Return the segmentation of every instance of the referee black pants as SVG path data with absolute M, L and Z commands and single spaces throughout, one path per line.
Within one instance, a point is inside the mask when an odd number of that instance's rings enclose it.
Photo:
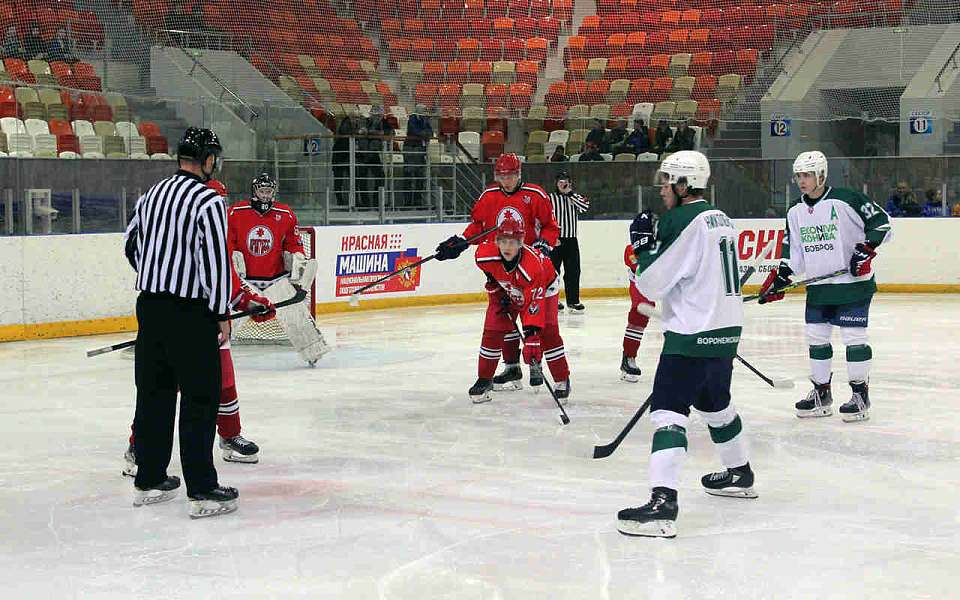
M 580 304 L 580 277 L 581 273 L 579 244 L 576 237 L 561 237 L 559 245 L 551 252 L 551 259 L 558 273 L 563 269 L 562 273 L 567 304 Z
M 188 496 L 208 491 L 218 486 L 217 474 L 213 461 L 213 446 L 220 394 L 221 376 L 218 338 L 219 328 L 215 316 L 209 311 L 205 300 L 189 300 L 166 294 L 141 293 L 137 301 L 137 315 L 139 330 L 136 343 L 135 376 L 137 395 L 134 425 L 135 436 L 134 440 L 138 471 L 134 484 L 142 490 L 165 480 L 172 451 L 178 389 L 181 396 L 179 423 L 179 443 L 182 469 Z

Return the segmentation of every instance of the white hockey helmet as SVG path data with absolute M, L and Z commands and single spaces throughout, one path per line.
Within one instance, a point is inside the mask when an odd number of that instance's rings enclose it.
M 673 153 L 662 162 L 655 176 L 655 185 L 659 186 L 666 185 L 673 185 L 684 181 L 690 188 L 701 189 L 706 188 L 710 175 L 710 167 L 709 162 L 705 155 L 699 152 L 686 150 Z
M 814 173 L 817 179 L 817 186 L 822 185 L 826 182 L 828 171 L 828 164 L 826 156 L 822 152 L 814 150 L 802 153 L 798 155 L 793 164 L 793 172 L 795 176 L 800 173 Z

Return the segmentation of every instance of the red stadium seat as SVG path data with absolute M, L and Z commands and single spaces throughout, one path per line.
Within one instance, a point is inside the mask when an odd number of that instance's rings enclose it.
M 516 62 L 524 59 L 525 53 L 525 40 L 518 38 L 509 38 L 502 41 L 503 45 L 503 60 L 512 61 Z
M 641 54 L 644 50 L 647 36 L 645 31 L 633 31 L 627 35 L 624 52 L 628 55 L 636 55 Z
M 526 83 L 532 86 L 536 86 L 540 66 L 540 62 L 528 60 L 523 60 L 516 63 L 515 72 L 515 81 L 517 82 Z
M 712 71 L 713 53 L 711 52 L 699 52 L 692 55 L 691 62 L 687 74 L 691 76 L 697 76 L 707 74 Z
M 654 81 L 650 91 L 650 101 L 655 103 L 667 100 L 673 87 L 673 79 L 669 77 L 657 77 Z
M 436 104 L 438 92 L 438 85 L 433 83 L 420 83 L 415 86 L 415 91 L 414 96 L 417 104 L 423 104 L 431 108 L 435 106 Z
M 695 100 L 703 100 L 710 99 L 714 97 L 717 84 L 717 76 L 706 74 L 708 75 L 700 75 L 696 77 L 694 87 L 692 91 L 691 98 Z
M 650 91 L 652 83 L 649 78 L 632 79 L 627 98 L 627 102 L 634 104 L 641 102 L 647 101 L 650 95 Z
M 503 40 L 496 38 L 487 38 L 482 40 L 481 45 L 481 51 L 480 56 L 481 60 L 494 62 L 501 60 L 503 53 Z
M 470 64 L 470 82 L 477 83 L 486 84 L 490 82 L 492 71 L 492 66 L 490 62 L 484 61 L 478 61 Z
M 565 73 L 565 79 L 568 81 L 580 80 L 584 79 L 589 62 L 586 58 L 578 58 L 570 61 L 570 62 Z
M 535 37 L 526 40 L 526 58 L 529 60 L 542 61 L 546 60 L 549 45 L 549 41 L 545 38 Z
M 544 101 L 547 106 L 553 105 L 566 104 L 567 102 L 568 85 L 566 81 L 557 81 L 550 84 Z
M 515 110 L 519 110 L 524 111 L 529 110 L 532 101 L 533 89 L 531 85 L 527 83 L 521 83 L 517 82 L 510 85 L 510 106 Z

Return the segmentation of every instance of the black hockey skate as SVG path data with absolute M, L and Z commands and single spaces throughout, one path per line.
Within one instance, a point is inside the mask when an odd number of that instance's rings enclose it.
M 622 509 L 618 514 L 618 531 L 624 535 L 646 537 L 659 537 L 672 538 L 676 536 L 675 522 L 678 516 L 677 491 L 664 487 L 654 487 L 652 492 L 650 501 L 642 507 Z
M 222 451 L 223 460 L 230 462 L 249 463 L 257 463 L 259 460 L 259 448 L 257 444 L 244 438 L 240 434 L 232 438 L 219 438 L 219 446 Z
M 237 488 L 219 486 L 214 489 L 189 496 L 190 506 L 189 515 L 194 519 L 216 516 L 231 513 L 238 509 L 237 500 L 239 494 Z
M 175 476 L 169 476 L 163 481 L 155 485 L 143 489 L 135 487 L 133 506 L 137 507 L 145 505 L 149 505 L 156 504 L 168 501 L 176 497 L 178 488 L 180 487 L 180 479 Z
M 637 366 L 635 357 L 630 357 L 623 355 L 620 367 L 621 371 L 621 380 L 632 383 L 638 382 L 641 374 L 641 370 Z
M 519 363 L 509 364 L 504 363 L 504 368 L 501 372 L 493 378 L 493 391 L 517 391 L 522 389 L 522 383 L 521 383 L 523 376 Z
M 558 401 L 562 406 L 567 404 L 571 390 L 570 380 L 569 379 L 555 382 L 554 391 Z
M 493 389 L 493 384 L 490 379 L 478 378 L 474 385 L 469 389 L 468 393 L 472 402 L 475 404 L 479 404 L 488 402 L 492 399 L 490 393 Z
M 581 303 L 570 303 L 567 307 L 571 314 L 582 314 L 585 310 L 585 306 Z
M 544 380 L 543 376 L 542 365 L 538 362 L 534 362 L 529 365 L 530 376 L 529 379 L 529 385 L 533 388 L 538 388 L 543 385 Z
M 851 381 L 850 385 L 852 389 L 852 396 L 850 400 L 842 405 L 839 409 L 841 417 L 844 422 L 851 422 L 864 421 L 869 419 L 869 411 L 870 405 L 867 382 L 855 382 Z
M 124 453 L 125 466 L 122 470 L 123 476 L 136 477 L 137 471 L 137 467 L 135 453 L 133 444 L 129 444 L 127 449 Z
M 758 498 L 757 494 L 753 488 L 754 475 L 748 463 L 740 467 L 731 468 L 721 472 L 710 473 L 702 477 L 701 482 L 706 493 L 710 495 L 745 498 Z
M 832 398 L 831 381 L 826 382 L 828 383 L 820 384 L 813 382 L 814 387 L 810 392 L 805 399 L 795 404 L 798 417 L 802 418 L 825 417 L 832 415 Z

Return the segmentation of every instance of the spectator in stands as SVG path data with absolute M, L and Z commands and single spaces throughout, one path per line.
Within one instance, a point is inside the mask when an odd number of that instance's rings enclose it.
M 350 165 L 351 161 L 350 148 L 350 140 L 356 130 L 351 116 L 344 116 L 337 127 L 336 134 L 332 149 L 332 163 L 334 178 L 334 186 L 337 204 L 343 206 L 349 205 L 350 180 Z
M 585 142 L 594 144 L 600 152 L 602 150 L 606 135 L 606 131 L 603 122 L 599 119 L 595 119 L 593 125 L 586 138 Z
M 602 150 L 607 153 L 618 153 L 617 148 L 623 145 L 627 137 L 626 121 L 621 119 L 616 121 L 616 126 L 606 133 Z
M 379 105 L 373 105 L 369 116 L 358 131 L 357 147 L 358 151 L 357 188 L 361 191 L 358 206 L 374 207 L 379 205 L 378 194 L 378 189 L 384 185 L 384 170 L 382 165 L 381 154 L 384 148 L 384 138 L 393 136 L 393 129 L 384 117 L 383 107 Z
M 426 148 L 433 136 L 433 129 L 423 104 L 417 104 L 413 113 L 408 120 L 406 138 L 403 143 L 404 166 L 403 173 L 405 180 L 404 190 L 406 188 L 405 203 L 408 207 L 417 204 L 417 195 L 423 193 L 426 173 Z
M 671 153 L 686 150 L 694 150 L 695 136 L 695 132 L 686 121 L 680 123 L 676 132 L 672 140 L 665 150 Z
M 46 56 L 48 61 L 52 61 L 75 62 L 70 47 L 69 39 L 67 38 L 65 30 L 59 29 L 55 37 L 48 43 Z
M 30 26 L 29 33 L 25 36 L 23 41 L 24 55 L 24 60 L 39 59 L 44 58 L 45 49 L 45 45 L 40 35 L 39 26 L 35 23 Z
M 562 145 L 558 145 L 550 157 L 548 162 L 568 162 L 569 158 L 565 153 L 565 147 Z
M 3 45 L 3 56 L 9 58 L 23 58 L 24 50 L 18 35 L 16 25 L 10 25 L 6 32 Z
M 584 143 L 584 150 L 579 159 L 579 162 L 603 161 L 604 159 L 599 150 L 598 146 L 594 143 L 589 141 Z
M 671 128 L 666 120 L 661 119 L 658 123 L 655 133 L 653 152 L 659 154 L 663 154 L 668 146 L 673 135 Z
M 634 121 L 634 128 L 621 145 L 613 148 L 614 154 L 623 153 L 632 153 L 638 155 L 644 153 L 649 152 L 650 148 L 649 132 L 643 119 L 639 118 Z
M 926 201 L 922 208 L 922 216 L 927 217 L 940 217 L 945 216 L 944 213 L 942 199 L 942 193 L 940 189 L 936 188 L 930 188 L 925 191 Z
M 913 193 L 909 185 L 906 181 L 901 181 L 897 183 L 895 191 L 890 197 L 887 202 L 886 211 L 891 217 L 918 216 L 922 215 L 922 210 Z
M 959 201 L 955 203 L 954 203 L 952 207 L 951 214 L 954 217 L 960 217 L 960 201 Z

